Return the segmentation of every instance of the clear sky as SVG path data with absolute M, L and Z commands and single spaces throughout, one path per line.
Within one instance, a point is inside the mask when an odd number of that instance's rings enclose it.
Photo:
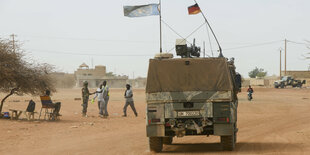
M 42 63 L 49 63 L 55 65 L 58 71 L 73 73 L 78 66 L 84 62 L 90 66 L 101 65 L 107 66 L 107 70 L 132 77 L 147 76 L 148 59 L 153 57 L 159 50 L 159 16 L 133 18 L 123 17 L 123 5 L 137 5 L 153 3 L 158 3 L 157 0 L 29 0 L 0 0 L 0 38 L 7 38 L 13 33 L 17 35 L 16 39 L 23 44 L 22 48 L 26 50 L 27 57 Z M 235 57 L 237 71 L 247 78 L 249 70 L 256 67 L 263 68 L 268 71 L 268 75 L 279 74 L 279 48 L 284 48 L 284 38 L 299 43 L 305 43 L 305 40 L 310 40 L 310 0 L 197 0 L 202 10 L 206 15 L 222 46 L 224 57 Z M 162 19 L 181 35 L 185 37 L 202 24 L 204 21 L 201 15 L 188 15 L 187 7 L 194 4 L 194 0 L 162 0 Z M 304 44 L 289 42 L 287 56 L 287 70 L 306 70 L 310 61 L 304 60 L 302 55 L 310 52 Z M 174 46 L 176 39 L 180 38 L 163 23 L 163 51 L 170 51 Z M 211 55 L 206 26 L 204 26 L 187 39 L 190 43 L 195 38 L 198 45 L 202 47 L 202 42 L 206 41 L 206 53 Z M 217 50 L 217 45 L 211 35 L 212 50 Z

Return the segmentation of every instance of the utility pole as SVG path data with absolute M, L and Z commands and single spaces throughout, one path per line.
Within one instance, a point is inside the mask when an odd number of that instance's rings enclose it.
M 287 39 L 285 39 L 285 74 L 284 74 L 286 77 L 287 73 L 287 67 L 286 69 L 287 61 L 287 56 L 286 58 L 287 52 Z
M 9 36 L 13 37 L 12 38 L 13 52 L 15 52 L 15 36 L 17 35 L 13 34 Z
M 281 60 L 282 62 L 281 58 L 281 54 L 282 52 L 280 48 L 280 80 L 282 76 L 282 70 L 281 72 L 282 68 L 282 66 L 281 68 L 282 64 Z
M 162 31 L 161 18 L 161 10 L 162 12 L 161 7 L 161 0 L 159 0 L 159 17 L 160 31 L 160 53 L 162 53 Z
M 203 41 L 203 56 L 205 59 L 205 41 Z

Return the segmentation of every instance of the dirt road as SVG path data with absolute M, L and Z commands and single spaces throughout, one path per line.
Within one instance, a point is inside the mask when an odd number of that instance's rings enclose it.
M 140 89 L 134 90 L 134 97 L 135 103 L 139 116 L 136 118 L 130 108 L 128 108 L 128 118 L 121 117 L 124 103 L 123 94 L 124 89 L 112 89 L 110 94 L 111 96 L 108 106 L 110 117 L 106 119 L 99 118 L 97 104 L 90 104 L 88 110 L 88 118 L 81 117 L 81 101 L 76 101 L 73 99 L 80 96 L 80 89 L 65 90 L 60 90 L 52 96 L 53 101 L 62 101 L 61 115 L 63 115 L 60 121 L 55 122 L 43 121 L 28 121 L 24 120 L 18 121 L 4 120 L 0 120 L 0 155 L 13 154 L 108 154 L 154 154 L 148 151 L 148 140 L 145 133 L 145 99 L 144 90 Z M 239 93 L 238 126 L 239 130 L 237 143 L 235 151 L 229 152 L 225 152 L 221 151 L 219 137 L 212 136 L 208 137 L 203 136 L 199 136 L 180 138 L 174 138 L 174 145 L 165 145 L 162 154 L 189 154 L 193 153 L 198 154 L 310 154 L 310 89 L 287 89 L 256 88 L 253 95 L 254 100 L 250 102 L 246 100 L 246 92 Z M 37 104 L 36 111 L 40 111 L 41 105 L 38 97 L 26 96 L 14 96 L 9 98 L 4 107 L 4 111 L 8 111 L 9 108 L 20 109 L 25 109 L 27 104 L 24 100 L 34 99 Z M 1 99 L 5 94 L 0 94 Z

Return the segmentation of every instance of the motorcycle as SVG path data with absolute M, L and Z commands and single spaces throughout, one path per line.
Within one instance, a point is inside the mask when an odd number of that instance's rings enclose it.
M 253 99 L 252 94 L 252 92 L 248 92 L 248 100 L 251 101 Z

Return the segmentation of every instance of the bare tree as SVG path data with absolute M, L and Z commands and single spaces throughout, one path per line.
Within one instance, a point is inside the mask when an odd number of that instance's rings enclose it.
M 52 66 L 48 64 L 44 64 L 30 63 L 24 60 L 23 53 L 19 47 L 15 45 L 14 46 L 8 40 L 4 40 L 0 39 L 0 92 L 9 93 L 1 100 L 0 111 L 0 116 L 2 111 L 3 105 L 7 98 L 14 94 L 25 94 L 38 95 L 42 94 L 46 90 L 48 89 L 54 93 L 55 89 L 53 83 L 50 78 L 49 73 L 53 70 Z

